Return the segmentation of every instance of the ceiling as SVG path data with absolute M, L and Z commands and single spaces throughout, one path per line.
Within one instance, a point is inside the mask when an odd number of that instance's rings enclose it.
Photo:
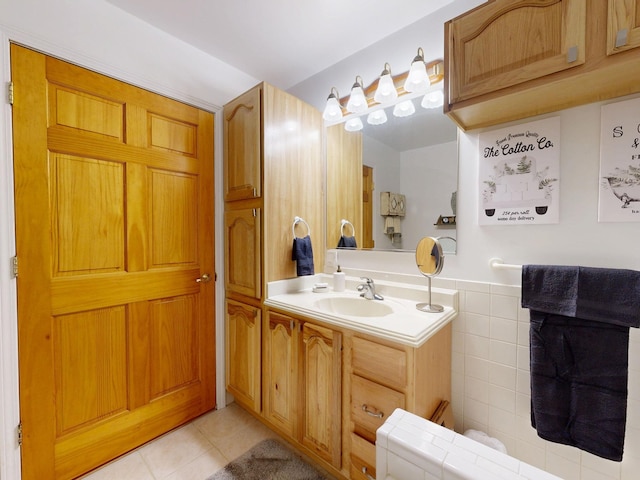
M 186 42 L 261 81 L 266 81 L 285 90 L 353 54 L 448 4 L 454 0 L 225 0 L 106 0 L 112 4 L 154 26 Z

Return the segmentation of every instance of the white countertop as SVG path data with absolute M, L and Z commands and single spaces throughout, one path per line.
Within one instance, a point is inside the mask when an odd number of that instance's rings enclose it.
M 443 305 L 444 311 L 440 313 L 428 313 L 416 310 L 416 304 L 428 300 L 427 288 L 414 285 L 405 285 L 393 282 L 375 281 L 377 293 L 383 296 L 385 300 L 367 300 L 359 296 L 355 286 L 363 281 L 356 277 L 347 277 L 346 290 L 342 292 L 334 292 L 332 288 L 332 276 L 324 274 L 274 282 L 268 284 L 268 297 L 264 304 L 291 313 L 319 320 L 327 324 L 346 328 L 417 348 L 421 345 L 457 316 L 457 291 L 445 289 L 432 289 L 432 303 Z M 321 310 L 315 305 L 318 300 L 331 297 L 351 298 L 355 301 L 383 303 L 391 308 L 394 312 L 381 316 L 338 315 L 325 310 Z M 325 281 L 329 286 L 321 293 L 312 292 L 313 284 Z

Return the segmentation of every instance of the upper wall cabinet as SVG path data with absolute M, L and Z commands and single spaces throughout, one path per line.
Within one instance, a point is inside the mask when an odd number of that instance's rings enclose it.
M 225 168 L 224 183 L 224 189 L 225 201 L 231 201 L 255 198 L 261 196 L 261 169 L 262 165 L 261 144 L 261 97 L 262 89 L 258 86 L 225 105 L 224 116 L 224 164 Z
M 607 53 L 611 54 L 630 49 L 640 46 L 640 0 L 609 0 L 609 5 L 608 18 L 609 22 L 607 31 L 608 35 L 607 42 Z
M 639 92 L 640 58 L 640 34 L 639 0 L 490 0 L 484 4 L 450 21 L 445 24 L 445 112 L 464 130 L 489 126 L 584 104 Z
M 527 1 L 497 0 L 449 22 L 448 34 L 450 51 L 450 100 L 456 102 L 494 91 L 582 64 L 585 60 L 585 0 L 547 0 Z

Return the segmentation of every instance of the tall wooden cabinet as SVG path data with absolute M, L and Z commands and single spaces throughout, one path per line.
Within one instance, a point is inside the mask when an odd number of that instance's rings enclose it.
M 323 122 L 319 110 L 264 82 L 226 104 L 223 115 L 224 145 L 225 254 L 225 286 L 227 302 L 226 321 L 226 339 L 227 389 L 239 402 L 257 413 L 262 413 L 262 386 L 261 379 L 263 320 L 262 303 L 266 293 L 266 282 L 296 277 L 296 264 L 292 259 L 293 223 L 296 216 L 302 217 L 311 228 L 315 268 L 321 271 L 324 261 L 324 172 L 322 150 Z M 267 401 L 275 419 L 289 399 L 279 395 Z M 281 328 L 272 331 L 277 350 L 282 344 Z M 298 225 L 295 230 L 298 237 L 307 234 Z
M 640 92 L 640 48 L 640 13 L 638 0 L 491 0 L 445 24 L 445 112 L 463 129 L 480 128 L 592 102 Z

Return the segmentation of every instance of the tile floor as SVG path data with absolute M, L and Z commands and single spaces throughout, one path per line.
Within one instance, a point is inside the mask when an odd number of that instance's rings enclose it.
M 233 402 L 225 408 L 208 413 L 173 431 L 140 447 L 132 452 L 81 478 L 87 480 L 204 480 L 259 442 L 267 438 L 277 437 L 277 435 Z

